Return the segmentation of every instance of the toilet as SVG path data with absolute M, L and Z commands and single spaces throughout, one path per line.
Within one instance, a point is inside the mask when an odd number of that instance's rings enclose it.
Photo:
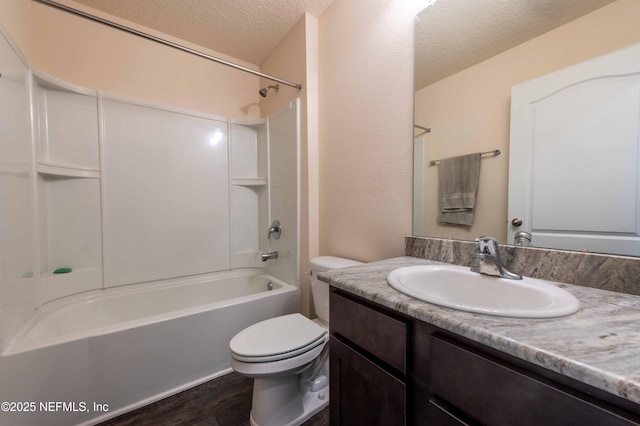
M 329 401 L 329 366 L 328 362 L 329 320 L 329 285 L 317 279 L 318 272 L 363 264 L 357 261 L 331 256 L 321 256 L 310 260 L 312 294 L 314 305 L 318 318 L 311 320 L 298 313 L 276 317 L 251 325 L 234 336 L 230 341 L 231 367 L 238 373 L 254 379 L 251 416 L 250 421 L 252 426 L 298 426 L 328 405 Z

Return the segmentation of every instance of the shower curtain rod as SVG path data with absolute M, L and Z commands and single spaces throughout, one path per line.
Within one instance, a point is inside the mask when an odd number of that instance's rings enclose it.
M 147 39 L 212 61 L 276 82 L 301 90 L 303 85 L 284 80 L 225 60 L 224 60 L 158 37 L 134 29 L 82 11 L 56 2 L 52 0 L 33 0 L 53 7 L 76 15 L 88 19 Z

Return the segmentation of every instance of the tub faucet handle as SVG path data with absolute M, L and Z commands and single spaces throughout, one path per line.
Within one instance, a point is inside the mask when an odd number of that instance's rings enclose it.
M 274 220 L 271 225 L 271 226 L 268 231 L 268 239 L 270 239 L 272 235 L 276 240 L 280 238 L 282 230 L 282 226 L 278 220 Z

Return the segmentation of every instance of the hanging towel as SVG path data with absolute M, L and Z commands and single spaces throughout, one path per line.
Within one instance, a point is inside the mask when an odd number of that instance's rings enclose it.
M 481 153 L 477 153 L 440 160 L 439 167 L 439 210 L 438 221 L 444 223 L 471 226 L 474 218 L 474 211 L 479 181 L 480 161 Z

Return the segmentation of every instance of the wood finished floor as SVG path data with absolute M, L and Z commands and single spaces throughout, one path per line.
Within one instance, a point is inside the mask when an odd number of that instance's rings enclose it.
M 99 426 L 244 426 L 249 425 L 249 415 L 251 408 L 251 400 L 253 381 L 234 372 L 174 395 L 102 423 Z M 307 421 L 303 426 L 329 426 L 329 411 L 327 407 Z

